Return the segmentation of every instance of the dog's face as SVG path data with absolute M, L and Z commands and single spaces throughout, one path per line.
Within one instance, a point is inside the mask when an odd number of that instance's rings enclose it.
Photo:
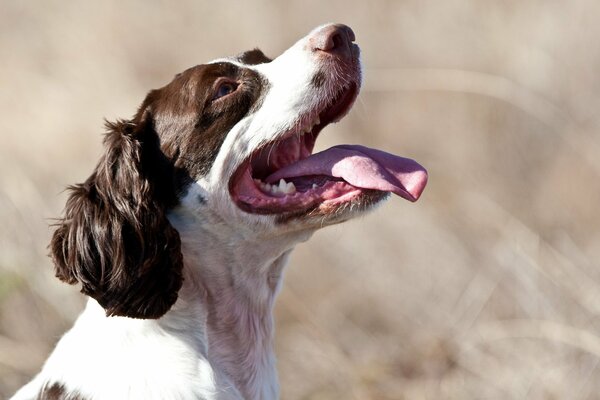
M 359 92 L 361 81 L 360 53 L 351 29 L 342 25 L 328 25 L 315 29 L 274 60 L 269 59 L 259 50 L 197 66 L 180 73 L 166 87 L 150 92 L 133 119 L 109 125 L 105 153 L 91 177 L 84 184 L 74 187 L 64 216 L 51 245 L 58 277 L 70 283 L 81 282 L 85 293 L 97 299 L 109 314 L 147 318 L 161 316 L 175 301 L 181 282 L 182 260 L 178 233 L 169 222 L 167 215 L 170 210 L 183 208 L 201 222 L 229 227 L 232 231 L 263 236 L 306 231 L 345 220 L 371 207 L 392 192 L 412 201 L 419 197 L 426 183 L 427 173 L 416 162 L 366 147 L 343 145 L 312 155 L 316 138 L 325 126 L 342 118 L 350 109 Z
M 179 185 L 182 203 L 202 213 L 214 213 L 237 228 L 248 225 L 256 232 L 276 234 L 286 229 L 310 229 L 342 221 L 370 207 L 394 191 L 411 200 L 415 200 L 423 189 L 426 176 L 424 170 L 417 164 L 404 159 L 401 174 L 388 168 L 376 152 L 355 146 L 339 147 L 311 156 L 318 135 L 325 126 L 340 119 L 349 111 L 359 91 L 361 82 L 360 52 L 350 28 L 330 24 L 316 29 L 274 60 L 269 59 L 259 50 L 248 51 L 237 57 L 194 67 L 180 74 L 167 86 L 150 94 L 145 106 L 151 113 L 165 154 L 192 179 Z M 382 176 L 389 172 L 396 177 Z

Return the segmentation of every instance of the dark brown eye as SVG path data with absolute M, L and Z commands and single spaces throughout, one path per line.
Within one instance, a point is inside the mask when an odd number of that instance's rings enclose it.
M 216 90 L 215 94 L 213 98 L 213 101 L 225 96 L 226 96 L 232 93 L 237 89 L 239 83 L 230 81 L 226 81 L 219 84 L 219 85 Z

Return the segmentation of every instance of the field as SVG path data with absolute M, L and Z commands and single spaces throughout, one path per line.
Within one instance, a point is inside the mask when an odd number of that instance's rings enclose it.
M 0 398 L 6 398 L 37 372 L 49 352 L 85 303 L 75 288 L 56 281 L 47 252 L 53 218 L 59 217 L 66 198 L 65 186 L 86 179 L 100 154 L 103 120 L 131 116 L 149 89 L 162 86 L 177 72 L 196 64 L 258 46 L 273 57 L 317 25 L 331 20 L 351 25 L 362 48 L 365 80 L 360 99 L 346 119 L 322 132 L 317 150 L 339 143 L 359 143 L 416 159 L 430 170 L 430 182 L 421 200 L 414 205 L 395 197 L 367 217 L 321 231 L 294 252 L 276 308 L 276 347 L 283 399 L 571 399 L 600 399 L 600 44 L 600 2 L 593 0 L 530 0 L 278 1 L 84 2 L 3 0 L 0 4 L 0 376 Z

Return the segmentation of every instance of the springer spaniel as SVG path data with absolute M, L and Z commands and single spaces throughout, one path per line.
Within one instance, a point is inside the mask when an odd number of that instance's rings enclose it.
M 273 305 L 291 249 L 323 226 L 340 223 L 370 210 L 391 192 L 411 201 L 417 201 L 427 182 L 427 171 L 413 160 L 357 145 L 339 145 L 316 154 L 311 153 L 320 130 L 346 115 L 357 96 L 361 82 L 359 52 L 352 29 L 336 23 L 316 28 L 277 58 L 271 61 L 258 49 L 191 68 L 177 75 L 168 85 L 149 93 L 132 119 L 107 124 L 105 151 L 91 176 L 83 183 L 72 186 L 63 216 L 49 244 L 58 279 L 77 285 L 91 299 L 71 330 L 62 337 L 40 373 L 12 399 L 95 400 L 140 399 L 277 399 L 279 391 L 273 348 Z

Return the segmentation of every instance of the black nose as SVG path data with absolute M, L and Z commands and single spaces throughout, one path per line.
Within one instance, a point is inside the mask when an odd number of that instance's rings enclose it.
M 355 35 L 351 28 L 342 24 L 330 24 L 314 32 L 309 39 L 309 43 L 313 51 L 319 51 L 330 54 L 339 56 L 343 58 L 349 58 L 351 55 L 351 44 L 355 39 Z

